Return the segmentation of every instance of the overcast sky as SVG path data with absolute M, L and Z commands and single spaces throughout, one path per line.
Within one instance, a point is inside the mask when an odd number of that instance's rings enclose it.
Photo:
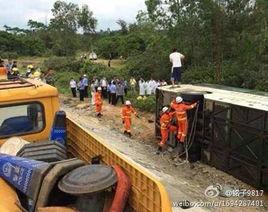
M 144 0 L 71 0 L 67 2 L 72 2 L 77 4 L 81 7 L 82 4 L 87 4 L 94 14 L 98 21 L 98 30 L 102 29 L 106 30 L 107 28 L 114 29 L 118 29 L 116 22 L 119 18 L 124 20 L 128 22 L 133 22 L 139 10 L 145 10 Z M 55 0 L 0 0 L 1 9 L 0 16 L 0 28 L 4 25 L 15 27 L 15 26 L 23 28 L 27 27 L 27 23 L 29 19 L 36 20 L 42 22 L 47 23 L 52 16 L 51 9 Z

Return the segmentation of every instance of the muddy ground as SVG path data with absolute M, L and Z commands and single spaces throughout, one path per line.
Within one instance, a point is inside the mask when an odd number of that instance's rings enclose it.
M 95 117 L 94 109 L 87 98 L 83 104 L 76 99 L 64 96 L 61 96 L 61 108 L 66 111 L 69 116 L 81 125 L 101 137 L 112 147 L 116 149 L 136 162 L 146 168 L 158 178 L 165 186 L 173 203 L 182 200 L 210 202 L 215 201 L 237 200 L 237 197 L 226 198 L 224 197 L 216 197 L 212 199 L 204 195 L 206 188 L 211 185 L 221 184 L 222 186 L 227 185 L 234 188 L 241 189 L 255 190 L 255 189 L 225 173 L 207 165 L 197 162 L 191 165 L 185 162 L 177 163 L 172 160 L 169 153 L 158 155 L 155 154 L 158 141 L 154 135 L 154 114 L 144 113 L 140 113 L 141 119 L 133 118 L 133 136 L 131 139 L 123 135 L 123 128 L 120 114 L 121 104 L 115 107 L 104 102 L 103 112 L 104 116 L 100 118 Z M 268 211 L 266 195 L 261 197 L 239 197 L 239 200 L 263 200 L 264 207 L 239 207 L 217 208 L 192 208 L 187 211 L 264 211 Z M 174 211 L 178 211 L 182 209 L 174 207 Z

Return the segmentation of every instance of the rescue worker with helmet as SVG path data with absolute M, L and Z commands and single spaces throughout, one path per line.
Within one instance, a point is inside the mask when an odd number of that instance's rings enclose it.
M 170 130 L 171 132 L 170 126 L 171 128 L 171 121 L 174 115 L 174 112 L 170 112 L 168 107 L 163 107 L 162 112 L 162 114 L 160 118 L 161 137 L 161 141 L 160 141 L 158 149 L 156 153 L 159 154 L 162 152 L 163 148 L 165 145 L 169 136 Z
M 13 67 L 15 68 L 12 68 L 12 77 L 14 78 L 19 77 L 19 71 L 17 67 Z
M 32 70 L 32 69 L 35 67 L 31 64 L 27 66 L 26 75 L 27 78 L 30 77 Z
M 176 119 L 177 123 L 178 130 L 177 135 L 177 139 L 179 143 L 184 143 L 187 135 L 188 129 L 187 110 L 190 110 L 196 107 L 197 103 L 195 103 L 190 105 L 183 103 L 183 101 L 182 97 L 179 96 L 174 99 L 176 100 L 171 102 L 171 107 L 175 112 Z
M 35 79 L 39 79 L 41 75 L 41 70 L 42 69 L 38 68 L 33 72 L 32 77 Z
M 94 95 L 95 103 L 95 110 L 97 114 L 97 117 L 101 117 L 102 115 L 102 107 L 103 103 L 102 94 L 102 89 L 103 88 L 99 87 L 97 89 L 97 93 L 96 91 Z
M 122 121 L 124 125 L 124 134 L 128 134 L 130 138 L 132 136 L 131 131 L 131 116 L 132 112 L 136 117 L 139 117 L 137 112 L 136 111 L 132 106 L 130 101 L 128 99 L 125 103 L 125 107 L 124 105 L 121 111 Z

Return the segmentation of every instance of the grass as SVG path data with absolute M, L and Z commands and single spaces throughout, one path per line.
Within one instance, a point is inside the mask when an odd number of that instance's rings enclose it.
M 120 69 L 125 67 L 125 60 L 117 59 L 113 59 L 111 62 L 111 67 Z M 99 59 L 93 62 L 96 63 L 97 63 L 108 66 L 108 61 L 110 60 L 104 59 Z
M 27 56 L 23 57 L 19 57 L 18 59 L 16 59 L 18 63 L 18 67 L 21 68 L 25 68 L 28 66 L 26 65 L 32 64 L 36 67 L 43 67 L 43 64 L 46 59 L 48 59 L 48 57 L 34 57 Z M 114 58 L 111 62 L 111 67 L 120 69 L 125 67 L 125 60 L 115 59 Z M 108 61 L 110 60 L 100 58 L 100 59 L 92 62 L 97 63 L 108 66 Z
M 47 57 L 32 57 L 26 56 L 28 57 L 24 56 L 26 57 L 20 57 L 17 59 L 16 60 L 18 64 L 19 69 L 26 69 L 27 65 L 31 64 L 35 66 L 33 67 L 42 67 L 45 59 L 47 59 Z

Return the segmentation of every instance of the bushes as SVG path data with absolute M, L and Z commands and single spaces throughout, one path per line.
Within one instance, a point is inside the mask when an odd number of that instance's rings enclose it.
M 95 76 L 99 78 L 106 77 L 108 80 L 114 77 L 122 79 L 129 80 L 128 70 L 125 68 L 117 69 L 119 68 L 109 68 L 105 65 L 93 63 L 90 61 L 83 62 L 76 59 L 72 57 L 52 57 L 43 62 L 48 69 L 50 67 L 55 70 L 55 85 L 61 93 L 66 94 L 70 94 L 69 85 L 70 79 L 73 78 L 77 81 L 85 72 L 90 80 Z M 143 99 L 138 99 L 138 95 L 134 93 L 129 92 L 126 98 L 130 100 L 136 108 L 142 111 L 153 112 L 155 111 L 155 107 L 156 101 L 155 96 L 150 96 Z
M 155 96 L 151 96 L 138 100 L 136 97 L 136 100 L 134 102 L 135 106 L 139 109 L 143 111 L 151 112 L 153 113 L 155 112 L 155 108 L 156 100 Z
M 53 54 L 57 56 L 74 56 L 78 48 L 79 44 L 78 45 L 77 35 L 73 33 L 70 34 L 65 32 L 61 32 L 59 33 L 54 33 L 52 50 Z
M 46 52 L 45 45 L 44 47 L 44 42 L 40 39 L 35 37 L 31 37 L 27 34 L 19 34 L 21 33 L 16 34 L 10 33 L 3 31 L 0 30 L 0 39 L 1 53 L 1 57 L 6 58 L 15 58 L 19 55 L 20 56 L 30 55 L 28 56 L 39 56 Z
M 120 46 L 120 37 L 118 36 L 110 36 L 108 37 L 104 36 L 99 38 L 95 41 L 94 45 L 97 46 L 96 51 L 97 55 L 102 57 L 106 59 L 108 59 L 110 55 L 111 52 L 113 52 L 113 57 L 117 57 L 118 55 L 118 46 Z
M 145 51 L 132 51 L 132 55 L 127 58 L 127 64 L 132 76 L 136 77 L 137 78 L 141 77 L 145 79 L 149 79 L 152 77 L 156 79 L 160 79 L 169 80 L 170 78 L 171 65 L 169 61 L 169 49 L 167 46 L 167 44 L 165 48 L 161 45 L 166 44 L 166 41 L 163 37 L 160 36 L 155 38 L 154 39 L 151 44 L 147 47 Z
M 182 74 L 182 82 L 185 83 L 191 83 L 191 84 L 207 82 L 205 83 L 215 83 L 214 77 L 215 75 L 215 71 L 213 70 L 214 66 L 212 65 L 208 67 L 194 67 L 190 68 Z
M 126 99 L 131 101 L 135 108 L 140 109 L 138 110 L 154 113 L 155 111 L 156 100 L 155 96 L 150 96 L 141 98 L 140 99 L 138 95 L 132 92 L 129 92 L 126 97 Z
M 67 94 L 69 94 L 70 93 L 69 84 L 71 78 L 75 78 L 73 79 L 78 80 L 80 76 L 80 74 L 76 72 L 66 71 L 62 71 L 64 72 L 56 72 L 55 77 L 55 86 L 59 89 L 60 93 Z
M 0 51 L 0 58 L 7 59 L 17 59 L 18 57 L 18 56 L 17 52 L 10 52 Z
M 76 80 L 78 80 L 82 73 L 80 72 L 82 71 L 83 63 L 82 62 L 77 60 L 73 57 L 50 57 L 50 58 L 44 61 L 44 66 L 47 68 L 51 68 L 56 71 L 55 72 L 54 81 L 55 79 L 55 85 L 59 90 L 62 93 L 66 94 L 70 92 L 69 89 L 69 84 L 70 80 L 72 77 Z
M 83 67 L 83 63 L 82 62 L 77 60 L 73 57 L 51 57 L 44 61 L 45 68 L 51 68 L 58 72 L 66 71 L 77 72 L 79 73 L 80 69 Z
M 55 84 L 62 93 L 69 92 L 69 83 L 71 76 L 77 81 L 83 74 L 87 74 L 87 75 L 90 80 L 95 76 L 99 78 L 105 77 L 109 80 L 113 78 L 113 77 L 117 77 L 121 79 L 123 78 L 127 80 L 129 79 L 127 69 L 123 68 L 119 69 L 113 68 L 109 68 L 105 65 L 93 63 L 89 61 L 84 62 L 76 59 L 73 57 L 52 57 L 46 60 L 45 60 L 44 64 L 45 68 L 52 68 L 55 72 Z
M 114 77 L 118 78 L 123 79 L 123 78 L 128 80 L 130 78 L 128 74 L 128 70 L 125 68 L 119 68 L 121 69 L 115 68 L 110 68 L 104 65 L 100 64 L 93 63 L 89 61 L 90 62 L 85 62 L 82 69 L 82 72 L 87 74 L 90 79 L 91 79 L 95 76 L 98 78 L 106 77 L 109 80 L 113 78 Z

